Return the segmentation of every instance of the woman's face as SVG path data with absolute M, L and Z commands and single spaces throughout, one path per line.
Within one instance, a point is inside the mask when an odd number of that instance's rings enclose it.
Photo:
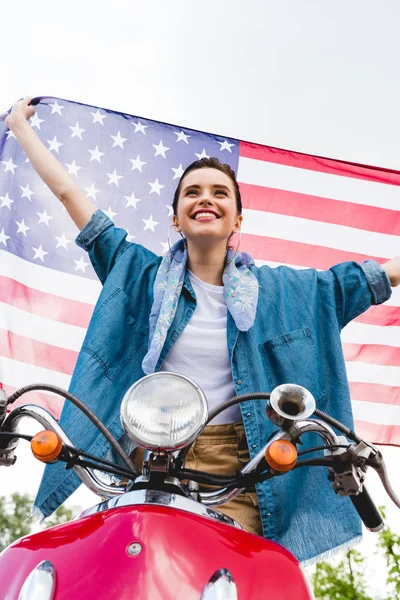
M 233 232 L 239 231 L 243 217 L 238 214 L 234 187 L 229 176 L 219 170 L 211 168 L 203 168 L 189 172 L 182 181 L 177 207 L 177 212 L 172 219 L 177 229 L 182 231 L 188 241 L 196 243 L 208 243 L 227 241 Z

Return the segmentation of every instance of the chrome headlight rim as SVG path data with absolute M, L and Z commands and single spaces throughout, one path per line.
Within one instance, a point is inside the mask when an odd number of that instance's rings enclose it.
M 179 373 L 168 371 L 159 371 L 142 377 L 128 388 L 123 397 L 120 410 L 120 417 L 123 428 L 129 438 L 138 446 L 144 449 L 157 452 L 174 452 L 180 450 L 193 443 L 200 434 L 207 423 L 208 417 L 208 404 L 204 393 L 198 384 L 188 377 Z M 126 413 L 130 396 L 134 393 L 135 389 L 151 378 L 160 378 L 166 376 L 170 376 L 181 379 L 192 386 L 196 391 L 200 399 L 202 414 L 201 418 L 196 426 L 193 430 L 190 436 L 178 443 L 157 445 L 143 439 L 130 429 L 128 424 L 129 420 Z

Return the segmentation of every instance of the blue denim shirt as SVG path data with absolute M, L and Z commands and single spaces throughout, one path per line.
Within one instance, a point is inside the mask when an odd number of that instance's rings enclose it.
M 236 394 L 259 391 L 269 392 L 277 385 L 290 382 L 305 386 L 314 395 L 318 407 L 349 426 L 353 426 L 350 398 L 339 332 L 347 323 L 374 304 L 382 303 L 390 297 L 391 289 L 387 275 L 376 261 L 362 263 L 346 262 L 320 272 L 313 269 L 297 270 L 286 267 L 251 267 L 259 282 L 259 298 L 255 323 L 248 332 L 239 332 L 228 312 L 227 339 Z M 140 245 L 126 242 L 126 231 L 116 227 L 102 211 L 97 210 L 77 238 L 77 244 L 89 252 L 90 259 L 103 286 L 74 370 L 70 390 L 93 410 L 116 438 L 124 439 L 119 414 L 120 402 L 127 388 L 144 375 L 141 365 L 148 346 L 149 316 L 153 299 L 153 282 L 162 259 Z M 257 492 L 264 536 L 287 547 L 301 562 L 353 541 L 361 534 L 361 523 L 349 499 L 339 497 L 333 492 L 325 467 L 310 467 L 297 470 L 258 485 Z M 60 463 L 46 467 L 35 504 L 45 516 L 51 514 L 80 484 L 79 478 Z M 109 450 L 107 443 L 94 426 L 70 403 L 66 401 L 60 423 L 75 444 L 93 454 L 105 456 Z M 251 456 L 259 451 L 275 428 L 265 416 L 265 401 L 247 401 L 240 406 Z M 195 294 L 186 275 L 176 314 L 157 365 L 158 370 L 172 346 L 189 321 L 196 307 Z M 320 439 L 308 433 L 303 448 L 320 444 Z

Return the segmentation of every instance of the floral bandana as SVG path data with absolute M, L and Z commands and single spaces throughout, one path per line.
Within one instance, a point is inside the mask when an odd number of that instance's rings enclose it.
M 170 326 L 173 322 L 184 280 L 188 254 L 186 246 L 183 240 L 179 240 L 172 248 L 163 259 L 158 270 L 154 285 L 154 299 L 149 320 L 150 333 L 148 351 L 142 362 L 142 369 L 147 375 L 154 372 Z M 255 263 L 251 256 L 246 253 L 236 253 L 232 250 L 228 250 L 226 266 L 222 278 L 224 286 L 224 295 L 228 309 L 239 331 L 246 331 L 252 327 L 255 319 L 258 297 L 258 280 L 248 268 Z

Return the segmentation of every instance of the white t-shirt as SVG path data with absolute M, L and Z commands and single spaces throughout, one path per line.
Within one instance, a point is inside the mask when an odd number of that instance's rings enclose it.
M 227 307 L 222 286 L 216 286 L 204 282 L 188 270 L 189 277 L 197 298 L 197 306 L 191 318 L 183 331 L 174 344 L 163 363 L 160 370 L 179 373 L 188 377 L 198 384 L 207 398 L 208 406 L 210 410 L 229 398 L 236 395 L 227 344 Z M 235 405 L 224 411 L 213 420 L 211 424 L 222 424 L 242 421 L 239 405 Z

